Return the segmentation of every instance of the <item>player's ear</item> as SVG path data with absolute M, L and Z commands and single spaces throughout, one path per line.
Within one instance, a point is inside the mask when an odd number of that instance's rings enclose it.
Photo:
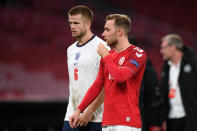
M 122 28 L 118 28 L 117 30 L 117 34 L 119 37 L 125 34 L 124 33 L 124 32 Z
M 171 45 L 171 47 L 173 50 L 177 50 L 177 49 L 176 45 L 172 44 L 174 45 Z
M 89 29 L 91 27 L 91 23 L 90 20 L 86 20 L 86 25 Z

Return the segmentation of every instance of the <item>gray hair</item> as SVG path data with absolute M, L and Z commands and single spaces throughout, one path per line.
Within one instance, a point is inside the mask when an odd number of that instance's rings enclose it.
M 179 35 L 175 34 L 169 34 L 167 35 L 162 38 L 162 41 L 167 41 L 169 46 L 174 45 L 176 46 L 177 50 L 182 50 L 183 46 L 183 42 L 181 37 Z

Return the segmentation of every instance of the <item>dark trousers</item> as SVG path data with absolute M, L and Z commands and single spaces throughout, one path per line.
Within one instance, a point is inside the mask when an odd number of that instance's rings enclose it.
M 175 119 L 168 119 L 167 122 L 167 131 L 185 131 L 185 125 L 186 119 L 184 116 L 183 118 Z
M 74 128 L 71 128 L 68 121 L 64 121 L 64 123 L 62 131 L 102 131 L 102 128 L 101 123 L 93 122 L 89 122 L 87 126 Z

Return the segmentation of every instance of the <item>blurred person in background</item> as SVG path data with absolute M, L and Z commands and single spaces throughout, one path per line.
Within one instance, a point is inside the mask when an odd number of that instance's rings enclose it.
M 161 86 L 164 98 L 163 111 L 163 120 L 164 118 L 163 130 L 172 131 L 197 131 L 197 57 L 194 53 L 193 50 L 185 46 L 184 45 L 181 37 L 175 34 L 170 34 L 162 37 L 161 49 L 160 51 L 163 56 L 165 62 L 162 68 L 161 77 Z
M 106 41 L 108 46 L 115 46 L 110 52 L 101 42 L 97 52 L 102 58 L 100 63 L 99 72 L 96 79 L 91 87 L 90 87 L 83 100 L 78 107 L 76 111 L 72 116 L 71 122 L 71 127 L 75 127 L 75 126 L 80 124 L 81 122 L 79 119 L 80 113 L 84 111 L 89 104 L 97 97 L 104 87 L 105 92 L 104 105 L 104 109 L 102 125 L 102 131 L 141 131 L 141 126 L 142 126 L 140 113 L 139 106 L 139 97 L 140 87 L 146 63 L 146 55 L 145 51 L 135 46 L 130 44 L 128 40 L 128 34 L 130 31 L 131 23 L 130 19 L 127 15 L 117 14 L 111 14 L 106 17 L 106 22 L 104 27 L 104 31 L 102 35 Z
M 160 131 L 161 129 L 161 122 L 162 124 L 161 117 L 161 108 L 162 100 L 160 92 L 159 82 L 158 81 L 158 77 L 155 69 L 150 59 L 147 59 L 146 66 L 144 74 L 140 92 L 140 105 L 142 120 L 142 131 Z
M 80 115 L 80 120 L 84 123 L 80 123 L 82 127 L 78 127 L 74 129 L 71 128 L 69 124 L 69 119 L 72 114 L 76 111 L 78 105 L 81 103 L 82 99 L 90 86 L 91 86 L 96 78 L 98 71 L 101 57 L 97 53 L 97 49 L 100 42 L 106 45 L 106 43 L 98 37 L 92 33 L 90 28 L 93 20 L 93 13 L 89 8 L 85 6 L 80 5 L 72 8 L 68 13 L 68 20 L 70 25 L 72 36 L 78 40 L 71 45 L 67 50 L 67 59 L 69 78 L 69 93 L 70 93 L 68 105 L 64 123 L 63 127 L 63 131 L 102 131 L 101 123 L 102 121 L 103 105 L 100 105 L 103 103 L 104 93 L 102 90 L 99 96 L 95 99 L 93 103 L 89 105 L 87 109 L 82 113 Z
M 147 58 L 146 66 L 140 90 L 140 109 L 142 121 L 142 131 L 160 131 L 161 129 L 161 110 L 161 105 L 162 101 L 159 83 L 157 73 L 150 59 Z M 134 38 L 129 38 L 129 42 L 134 45 L 137 46 L 139 46 L 139 42 Z

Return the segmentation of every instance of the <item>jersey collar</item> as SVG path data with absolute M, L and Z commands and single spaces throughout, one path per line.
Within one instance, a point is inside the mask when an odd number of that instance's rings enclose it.
M 85 46 L 88 42 L 89 42 L 95 37 L 97 36 L 95 35 L 93 35 L 88 41 L 81 45 L 77 42 L 76 46 L 79 47 Z

